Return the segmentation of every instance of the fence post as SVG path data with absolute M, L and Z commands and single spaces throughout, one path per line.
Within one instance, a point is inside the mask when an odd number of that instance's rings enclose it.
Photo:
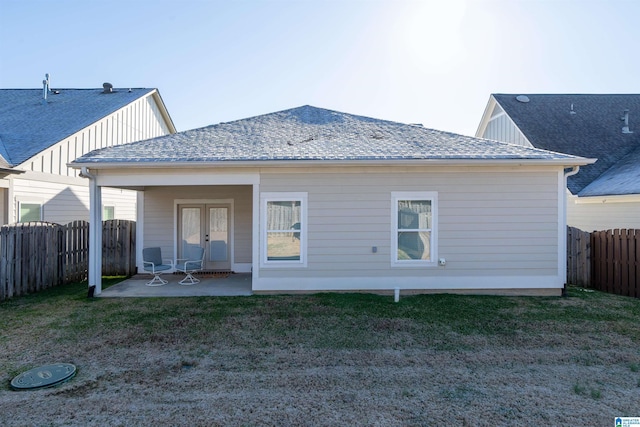
M 0 302 L 8 298 L 7 268 L 7 227 L 3 225 L 0 229 Z
M 630 230 L 628 251 L 629 253 L 628 260 L 629 258 L 629 273 L 631 293 L 635 298 L 640 298 L 640 230 Z

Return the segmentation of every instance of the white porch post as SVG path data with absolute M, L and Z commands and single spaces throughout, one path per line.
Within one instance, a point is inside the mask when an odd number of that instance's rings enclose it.
M 144 191 L 137 191 L 136 198 L 136 272 L 140 272 L 143 270 L 143 266 L 142 262 L 143 258 L 142 254 L 144 245 L 144 198 L 145 196 Z
M 95 177 L 89 179 L 90 199 L 89 254 L 88 277 L 88 282 L 89 288 L 95 285 L 94 295 L 98 295 L 101 293 L 102 259 L 102 213 L 101 188 L 97 183 Z
M 255 183 L 251 186 L 253 187 L 252 198 L 252 266 L 251 270 L 252 274 L 252 290 L 256 290 L 260 275 L 260 253 L 259 251 L 260 245 L 260 188 L 259 183 Z

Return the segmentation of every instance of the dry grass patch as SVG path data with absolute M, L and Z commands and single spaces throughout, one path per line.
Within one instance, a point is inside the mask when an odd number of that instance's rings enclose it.
M 584 425 L 608 425 L 615 416 L 638 416 L 637 396 L 640 391 L 640 301 L 632 299 L 571 289 L 567 298 L 430 295 L 404 297 L 396 305 L 391 297 L 362 294 L 332 294 L 219 298 L 159 298 L 87 299 L 85 285 L 76 284 L 0 304 L 0 367 L 5 385 L 0 388 L 0 425 L 81 425 L 85 426 L 188 425 L 552 425 L 561 419 Z M 9 391 L 8 382 L 21 371 L 52 362 L 72 362 L 79 368 L 76 378 L 55 388 L 24 392 Z

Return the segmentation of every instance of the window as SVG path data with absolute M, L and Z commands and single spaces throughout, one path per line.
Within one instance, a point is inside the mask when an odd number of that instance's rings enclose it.
M 435 265 L 437 236 L 437 192 L 393 192 L 392 197 L 392 265 L 397 266 L 420 266 Z
M 105 220 L 111 220 L 115 218 L 115 207 L 113 206 L 103 206 L 102 218 L 103 222 Z
M 39 203 L 33 203 L 19 202 L 19 222 L 42 221 L 42 205 Z
M 262 220 L 261 259 L 263 266 L 289 266 L 306 267 L 306 213 L 307 193 L 263 193 L 261 197 Z

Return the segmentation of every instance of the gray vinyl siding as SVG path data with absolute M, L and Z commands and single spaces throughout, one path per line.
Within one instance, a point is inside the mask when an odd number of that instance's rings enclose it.
M 318 171 L 303 173 L 262 173 L 260 192 L 308 192 L 308 268 L 261 268 L 261 276 L 266 278 L 285 277 L 367 277 L 385 275 L 397 277 L 423 275 L 469 276 L 558 275 L 558 170 L 520 172 L 513 170 L 459 170 L 450 172 L 435 169 L 424 172 L 349 173 L 345 171 L 328 173 Z M 395 191 L 436 191 L 438 195 L 438 257 L 448 259 L 446 268 L 433 267 L 419 268 L 391 267 L 391 193 Z
M 77 179 L 78 185 L 17 178 L 13 180 L 14 203 L 12 204 L 13 216 L 17 222 L 19 218 L 18 206 L 20 202 L 42 204 L 43 221 L 65 224 L 75 220 L 89 221 L 89 188 L 85 183 L 86 179 Z M 136 196 L 134 191 L 109 188 L 103 188 L 102 205 L 115 206 L 115 219 L 136 220 Z
M 576 197 L 571 195 L 568 199 L 567 212 L 567 224 L 588 232 L 612 229 L 640 229 L 640 201 L 613 202 L 609 200 L 604 203 L 575 203 Z
M 226 199 L 234 199 L 234 263 L 250 263 L 252 251 L 252 186 L 179 186 L 163 187 L 147 187 L 144 192 L 144 247 L 160 246 L 164 257 L 173 258 L 177 257 L 174 253 L 175 200 L 197 199 L 201 200 Z

